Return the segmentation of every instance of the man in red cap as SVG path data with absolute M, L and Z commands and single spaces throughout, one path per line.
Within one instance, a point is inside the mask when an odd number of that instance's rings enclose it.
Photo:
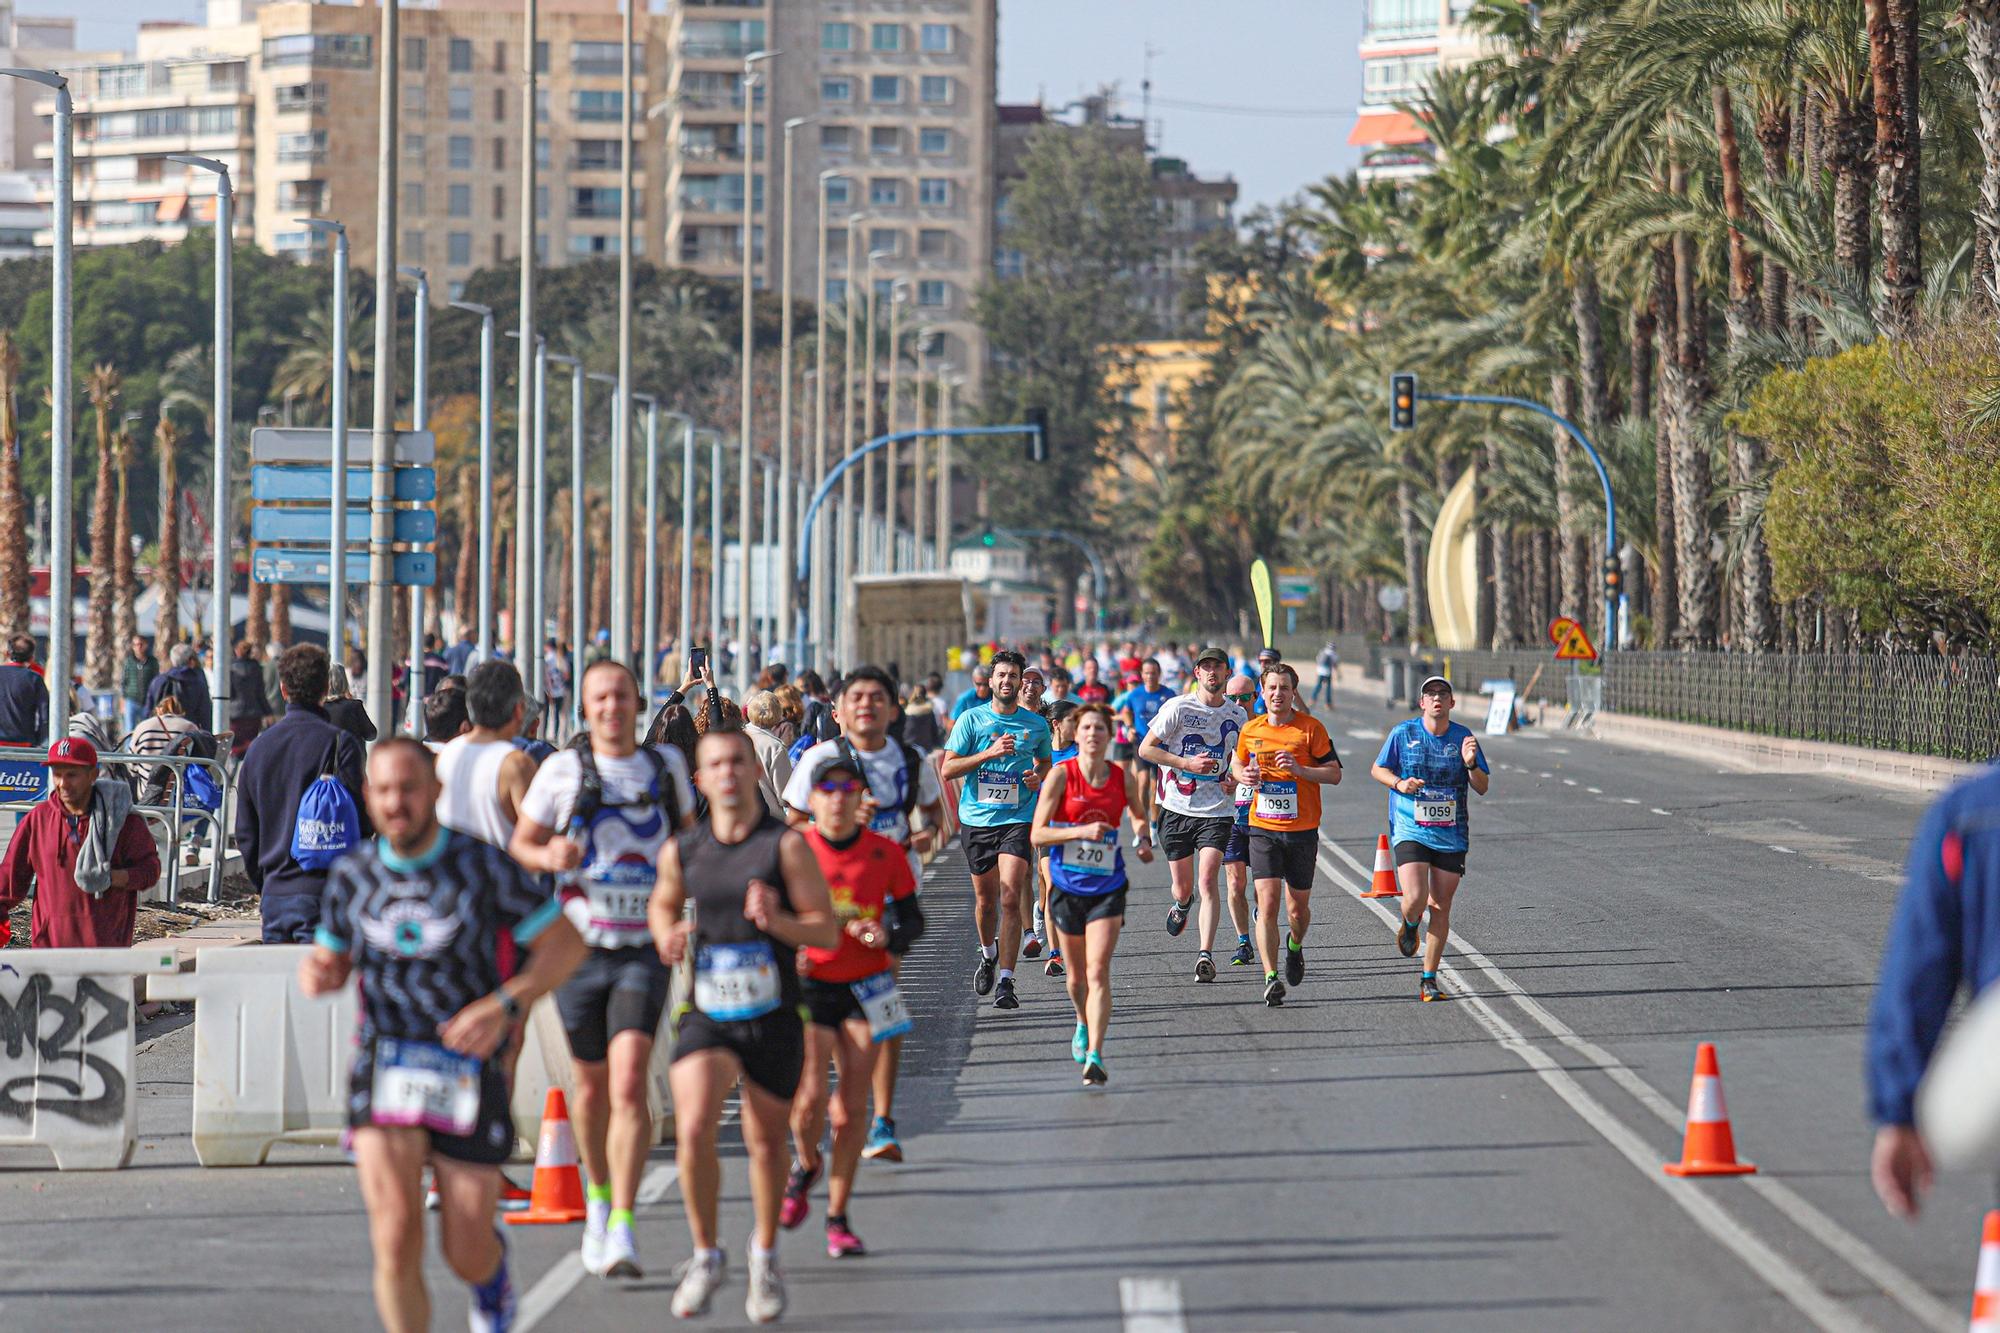
M 94 811 L 113 795 L 98 789 L 98 755 L 90 740 L 69 736 L 50 745 L 47 758 L 53 784 L 49 797 L 20 820 L 0 862 L 0 943 L 11 933 L 3 914 L 34 891 L 31 943 L 35 948 L 128 947 L 133 943 L 137 896 L 157 882 L 161 868 L 158 852 L 144 819 L 125 802 L 118 807 L 127 811 L 112 843 L 108 885 L 93 895 L 78 884 L 77 856 L 90 835 Z M 112 778 L 105 787 L 124 784 Z

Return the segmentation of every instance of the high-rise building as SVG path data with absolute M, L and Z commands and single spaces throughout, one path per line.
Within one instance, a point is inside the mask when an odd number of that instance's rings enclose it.
M 1359 116 L 1347 142 L 1362 149 L 1359 173 L 1361 180 L 1404 178 L 1428 172 L 1433 164 L 1426 132 L 1403 106 L 1422 103 L 1427 84 L 1437 71 L 1468 64 L 1480 54 L 1477 38 L 1463 23 L 1472 0 L 1365 0 L 1365 24 L 1360 49 L 1363 73 Z

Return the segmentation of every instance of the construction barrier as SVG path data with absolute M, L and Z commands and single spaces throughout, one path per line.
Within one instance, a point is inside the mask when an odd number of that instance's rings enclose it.
M 0 961 L 0 1146 L 36 1145 L 50 1150 L 59 1170 L 113 1170 L 127 1165 L 136 1144 L 135 977 L 171 973 L 176 965 L 173 948 L 154 945 L 125 948 L 11 950 Z
M 551 1090 L 560 1091 L 567 1102 L 574 1102 L 576 1093 L 574 1063 L 553 997 L 544 997 L 530 1009 L 522 1032 L 522 1051 L 514 1073 L 510 1101 L 516 1136 L 514 1157 L 531 1161 L 536 1154 L 541 1122 Z M 675 969 L 668 1010 L 657 1032 L 649 1063 L 647 1084 L 648 1106 L 654 1144 L 667 1141 L 672 1136 L 673 1112 L 668 1070 L 673 1044 L 672 1013 L 687 996 L 681 969 Z
M 195 1002 L 192 1138 L 198 1160 L 208 1167 L 260 1165 L 278 1142 L 335 1144 L 344 1128 L 358 1002 L 353 986 L 326 998 L 306 998 L 297 982 L 299 964 L 312 945 L 265 945 L 200 951 L 193 971 L 150 983 L 151 998 Z

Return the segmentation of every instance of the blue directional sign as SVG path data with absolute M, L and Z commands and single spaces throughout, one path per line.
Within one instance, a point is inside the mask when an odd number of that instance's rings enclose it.
M 41 799 L 48 789 L 49 770 L 39 757 L 31 759 L 0 759 L 0 801 L 36 801 Z
M 252 511 L 251 540 L 259 544 L 326 543 L 330 541 L 331 508 L 301 508 L 273 509 L 259 507 Z M 393 540 L 400 543 L 430 543 L 436 540 L 437 523 L 435 512 L 429 509 L 395 510 Z M 370 540 L 371 516 L 368 510 L 350 506 L 346 528 L 349 543 L 365 543 Z
M 262 548 L 251 552 L 252 576 L 256 582 L 295 584 L 328 584 L 331 580 L 331 555 L 328 549 Z M 392 583 L 398 586 L 435 587 L 437 571 L 436 555 L 431 552 L 400 552 L 393 555 Z M 369 580 L 369 556 L 364 550 L 348 553 L 346 561 L 346 581 L 350 586 L 365 585 Z
M 332 495 L 332 467 L 258 466 L 252 469 L 252 499 L 259 501 L 307 501 L 330 502 Z M 393 472 L 393 499 L 399 502 L 429 502 L 437 499 L 436 471 L 429 467 L 400 467 Z M 347 498 L 349 505 L 366 508 L 370 501 L 372 483 L 370 469 L 350 467 L 348 471 Z

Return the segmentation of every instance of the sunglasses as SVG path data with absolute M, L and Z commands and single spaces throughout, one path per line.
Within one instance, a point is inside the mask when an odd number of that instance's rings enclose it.
M 1252 701 L 1256 697 L 1254 693 L 1241 693 L 1227 696 L 1230 700 L 1238 702 Z
M 829 794 L 850 794 L 860 790 L 861 785 L 858 779 L 849 778 L 843 779 L 829 779 L 818 780 L 813 786 L 816 791 Z

